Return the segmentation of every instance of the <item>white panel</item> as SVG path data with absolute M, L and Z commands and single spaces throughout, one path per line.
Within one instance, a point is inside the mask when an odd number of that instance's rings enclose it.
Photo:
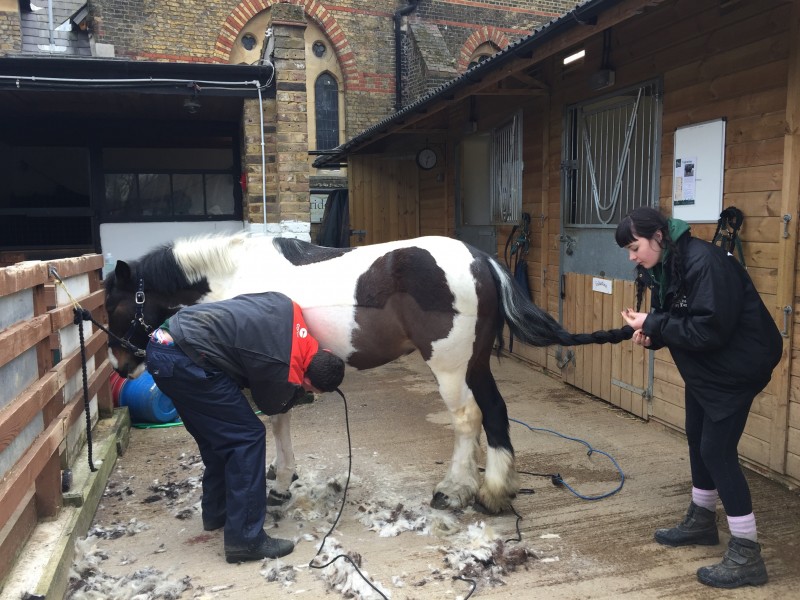
M 241 221 L 215 221 L 211 222 L 199 221 L 195 222 L 131 223 L 104 223 L 100 225 L 101 248 L 103 254 L 111 253 L 113 261 L 120 260 L 133 260 L 138 258 L 154 247 L 171 242 L 178 238 L 199 235 L 233 233 L 243 230 L 244 226 Z
M 723 194 L 725 134 L 726 120 L 719 119 L 676 129 L 675 134 L 675 145 L 672 169 L 672 179 L 673 217 L 689 222 L 717 222 L 722 208 Z

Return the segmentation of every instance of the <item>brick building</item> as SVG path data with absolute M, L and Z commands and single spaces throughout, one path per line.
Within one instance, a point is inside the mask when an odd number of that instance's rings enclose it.
M 99 250 L 129 259 L 153 244 L 185 234 L 246 228 L 281 235 L 313 236 L 328 192 L 348 185 L 344 168 L 313 169 L 314 157 L 332 149 L 572 7 L 573 1 L 466 2 L 459 0 L 425 0 L 379 4 L 365 0 L 343 0 L 334 4 L 313 0 L 233 0 L 210 2 L 156 2 L 152 0 L 42 0 L 39 5 L 23 0 L 0 0 L 0 117 L 8 126 L 0 136 L 0 160 L 5 179 L 17 183 L 0 196 L 0 212 L 9 217 L 0 250 L 12 256 Z M 32 167 L 48 175 L 33 186 L 28 175 Z M 25 165 L 6 158 L 26 155 Z M 154 80 L 171 82 L 154 90 Z

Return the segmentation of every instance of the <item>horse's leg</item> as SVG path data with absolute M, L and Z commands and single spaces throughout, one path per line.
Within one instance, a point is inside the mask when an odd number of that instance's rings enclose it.
M 290 411 L 269 417 L 271 424 L 276 447 L 276 456 L 270 468 L 274 467 L 275 475 L 275 483 L 270 491 L 268 503 L 273 505 L 282 503 L 290 497 L 289 487 L 296 477 L 295 472 L 296 467 L 291 438 L 290 423 Z
M 515 466 L 514 453 L 509 434 L 509 424 L 506 404 L 497 387 L 489 366 L 486 360 L 486 364 L 474 365 L 467 377 L 467 383 L 472 391 L 483 416 L 483 426 L 487 440 L 486 470 L 483 483 L 478 493 L 478 502 L 490 512 L 495 513 L 508 507 L 511 499 L 515 496 L 519 488 L 518 476 Z
M 466 384 L 463 370 L 453 371 L 436 370 L 429 363 L 439 384 L 440 393 L 450 412 L 455 435 L 453 456 L 447 476 L 435 487 L 431 506 L 440 509 L 465 507 L 472 502 L 478 489 L 479 475 L 476 459 L 481 423 L 481 413 L 471 391 Z

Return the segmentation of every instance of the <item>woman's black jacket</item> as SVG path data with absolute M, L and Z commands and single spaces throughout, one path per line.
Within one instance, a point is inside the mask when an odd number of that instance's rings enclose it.
M 687 232 L 677 240 L 678 253 L 682 256 L 683 285 L 670 277 L 674 256 L 668 255 L 664 266 L 666 289 L 662 307 L 657 283 L 647 270 L 639 268 L 639 276 L 651 289 L 652 312 L 645 320 L 643 332 L 651 338 L 653 350 L 666 346 L 670 351 L 687 388 L 692 390 L 709 416 L 715 421 L 726 417 L 751 402 L 754 396 L 765 387 L 780 359 L 783 345 L 781 335 L 746 271 L 734 257 L 718 246 L 693 237 Z

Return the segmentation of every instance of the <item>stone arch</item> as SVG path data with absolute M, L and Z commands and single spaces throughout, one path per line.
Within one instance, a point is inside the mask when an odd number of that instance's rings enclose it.
M 476 50 L 481 46 L 488 43 L 500 50 L 506 49 L 510 42 L 506 35 L 499 29 L 493 26 L 483 26 L 474 31 L 463 44 L 458 57 L 457 65 L 459 72 L 464 72 L 468 67 L 471 59 Z
M 343 80 L 343 87 L 347 85 L 358 85 L 359 73 L 356 67 L 355 56 L 351 48 L 347 37 L 330 11 L 317 0 L 289 0 L 289 3 L 302 6 L 307 18 L 314 22 L 319 29 L 325 34 L 333 47 L 341 68 Z M 223 24 L 215 44 L 214 55 L 214 61 L 221 63 L 230 63 L 236 42 L 245 26 L 260 13 L 285 0 L 242 0 L 231 12 Z

